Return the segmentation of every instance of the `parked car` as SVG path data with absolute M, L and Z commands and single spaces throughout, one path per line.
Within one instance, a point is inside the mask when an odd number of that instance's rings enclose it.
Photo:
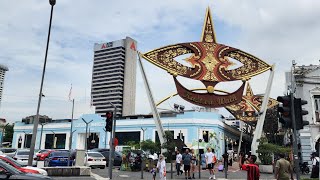
M 110 150 L 108 149 L 100 148 L 96 148 L 89 151 L 90 152 L 100 152 L 106 159 L 106 164 L 108 167 L 109 158 L 109 154 Z M 122 154 L 119 152 L 115 151 L 114 154 L 114 164 L 112 165 L 119 166 L 120 166 L 122 162 Z
M 54 150 L 40 150 L 37 154 L 36 152 L 37 160 L 40 161 L 44 161 L 48 156 L 51 152 L 56 151 Z
M 0 161 L 0 179 L 8 179 L 25 180 L 43 179 L 52 179 L 51 177 L 42 175 L 40 174 L 34 174 L 21 172 L 21 171 L 2 161 Z
M 24 149 L 18 149 L 13 157 L 13 159 L 14 159 L 18 162 L 23 166 L 27 166 L 28 162 L 29 154 L 30 154 L 30 150 Z M 37 157 L 34 155 L 33 159 L 32 166 L 36 166 L 37 161 Z
M 12 158 L 6 155 L 0 155 L 0 160 L 1 160 L 12 166 L 17 169 L 25 173 L 40 174 L 47 176 L 48 175 L 46 171 L 40 168 L 33 167 L 29 166 L 24 167 L 15 160 Z
M 0 151 L 4 153 L 3 154 L 7 155 L 11 157 L 13 157 L 14 156 L 16 151 L 18 150 L 14 148 L 0 148 Z
M 69 152 L 65 151 L 51 151 L 48 156 L 44 161 L 44 165 L 45 167 L 58 166 L 68 166 L 68 164 L 69 163 L 70 167 L 72 165 L 73 161 L 74 160 L 70 159 L 69 162 L 68 161 Z
M 87 152 L 85 155 L 85 166 L 88 166 L 93 168 L 98 167 L 101 169 L 104 169 L 106 166 L 106 159 L 101 153 L 97 152 Z

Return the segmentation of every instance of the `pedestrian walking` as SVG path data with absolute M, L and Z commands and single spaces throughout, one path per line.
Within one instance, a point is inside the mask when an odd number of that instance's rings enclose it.
M 159 174 L 160 180 L 166 180 L 166 163 L 163 155 L 161 154 L 160 153 L 159 159 L 157 164 L 157 168 L 159 172 Z
M 206 166 L 209 170 L 210 175 L 209 178 L 210 179 L 217 179 L 215 178 L 214 169 L 214 165 L 216 164 L 214 164 L 216 160 L 216 156 L 215 155 L 211 150 L 210 148 L 207 148 L 207 151 L 205 155 L 206 161 Z
M 157 170 L 155 164 L 154 166 L 151 171 L 150 171 L 153 177 L 153 180 L 155 180 L 156 176 L 156 172 Z
M 249 159 L 248 160 L 248 164 L 244 164 L 245 168 L 247 172 L 247 180 L 259 180 L 260 176 L 260 173 L 258 165 L 255 164 L 257 157 L 254 155 L 250 155 Z
M 192 150 L 191 148 L 191 168 L 192 178 L 195 179 L 195 175 L 194 175 L 196 167 L 196 162 L 197 158 L 196 160 L 196 155 L 193 148 Z
M 289 179 L 293 180 L 293 170 L 291 165 L 289 161 L 285 159 L 285 155 L 282 153 L 279 154 L 280 159 L 276 161 L 275 175 L 275 179 L 280 180 L 289 180 Z
M 177 176 L 179 176 L 181 172 L 181 176 L 183 172 L 180 168 L 181 168 L 182 158 L 182 156 L 179 151 L 178 149 L 176 152 L 176 164 Z
M 190 172 L 191 167 L 190 164 L 191 166 L 191 161 L 192 157 L 190 153 L 189 154 L 189 149 L 186 149 L 185 152 L 182 157 L 184 167 L 185 175 L 185 179 L 191 179 Z
M 319 165 L 320 159 L 316 152 L 313 152 L 311 155 L 312 166 L 311 177 L 312 178 L 319 178 Z

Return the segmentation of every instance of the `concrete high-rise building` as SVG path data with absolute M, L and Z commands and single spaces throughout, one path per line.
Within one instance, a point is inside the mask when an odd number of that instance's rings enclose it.
M 5 72 L 8 71 L 8 67 L 5 66 L 0 64 L 0 105 L 1 107 L 2 95 L 4 84 Z
M 137 48 L 137 42 L 128 36 L 124 39 L 100 44 L 96 43 L 94 45 L 94 59 L 92 77 L 91 95 L 92 101 L 92 105 L 95 106 L 95 113 L 102 115 L 109 111 L 113 111 L 113 107 L 108 103 L 111 102 L 117 107 L 117 115 L 124 116 L 133 115 L 135 112 L 136 81 Z

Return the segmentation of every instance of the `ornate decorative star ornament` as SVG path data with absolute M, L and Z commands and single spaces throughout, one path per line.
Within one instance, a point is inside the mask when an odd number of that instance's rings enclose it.
M 217 43 L 212 19 L 210 9 L 207 8 L 202 34 L 200 42 L 181 43 L 167 46 L 150 51 L 141 55 L 144 59 L 165 70 L 173 76 L 177 91 L 180 97 L 189 102 L 197 105 L 214 108 L 219 107 L 224 107 L 230 105 L 239 103 L 241 100 L 246 81 L 252 77 L 271 69 L 270 65 L 261 60 L 256 57 L 238 49 L 232 47 Z M 184 87 L 177 79 L 176 76 L 180 76 L 201 81 L 207 89 L 207 93 L 201 93 L 193 92 Z M 237 80 L 242 80 L 243 82 L 240 88 L 234 92 L 223 94 L 215 94 L 215 87 L 219 82 L 234 81 Z M 175 57 L 191 53 L 192 55 L 186 59 L 192 66 L 192 67 L 185 66 L 174 59 Z M 234 69 L 229 68 L 234 64 L 227 58 L 232 58 L 240 62 L 243 65 Z
M 258 95 L 254 95 L 249 83 L 247 81 L 247 85 L 245 93 L 240 103 L 224 107 L 236 118 L 236 119 L 248 122 L 249 121 L 257 121 L 258 113 L 256 112 L 260 112 L 263 99 L 263 96 Z M 274 99 L 270 98 L 269 97 L 268 104 L 268 108 L 271 108 L 277 105 L 278 105 L 278 101 Z

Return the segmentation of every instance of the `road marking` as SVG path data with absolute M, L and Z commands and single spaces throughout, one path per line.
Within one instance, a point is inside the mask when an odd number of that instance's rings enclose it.
M 123 177 L 127 178 L 131 176 L 125 175 L 119 175 L 119 177 Z
M 106 178 L 102 177 L 97 174 L 91 172 L 91 177 L 95 178 L 97 180 L 108 180 L 111 178 Z

